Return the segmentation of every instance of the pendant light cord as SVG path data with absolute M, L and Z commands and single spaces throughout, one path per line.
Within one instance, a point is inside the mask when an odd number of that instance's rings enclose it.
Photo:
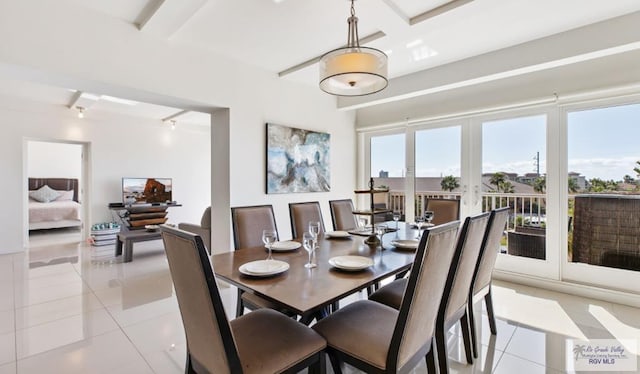
M 349 27 L 348 36 L 347 47 L 359 49 L 360 48 L 359 41 L 359 37 L 358 33 L 357 24 L 358 19 L 355 15 L 354 0 L 351 0 L 351 17 L 348 18 L 348 23 Z

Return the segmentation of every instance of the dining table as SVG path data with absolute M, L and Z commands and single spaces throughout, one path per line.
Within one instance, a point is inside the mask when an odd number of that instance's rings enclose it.
M 382 245 L 368 245 L 364 243 L 371 231 L 351 231 L 352 235 L 341 237 L 330 237 L 322 232 L 319 236 L 315 257 L 316 268 L 305 268 L 308 261 L 308 254 L 303 247 L 287 251 L 273 251 L 273 259 L 288 263 L 288 269 L 280 273 L 265 277 L 248 275 L 240 269 L 244 264 L 267 259 L 267 251 L 264 246 L 239 249 L 234 251 L 216 254 L 211 257 L 212 265 L 216 277 L 246 292 L 254 293 L 275 303 L 301 316 L 301 321 L 309 322 L 314 318 L 320 319 L 328 313 L 329 307 L 341 299 L 410 269 L 413 261 L 416 249 L 402 246 L 395 246 L 391 243 L 415 243 L 418 230 L 403 222 L 393 222 L 388 222 L 387 232 L 382 235 Z M 342 270 L 329 263 L 338 256 L 357 256 L 372 259 L 372 266 L 357 270 Z

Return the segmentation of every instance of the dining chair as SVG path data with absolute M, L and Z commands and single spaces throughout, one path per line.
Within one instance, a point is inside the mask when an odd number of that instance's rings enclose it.
M 460 222 L 453 222 L 428 229 L 422 237 L 413 262 L 405 295 L 398 310 L 370 300 L 362 300 L 349 304 L 315 324 L 312 328 L 327 340 L 327 349 L 335 374 L 342 373 L 341 363 L 346 362 L 368 373 L 388 373 L 405 372 L 413 368 L 424 356 L 430 373 L 435 372 L 435 358 L 434 335 L 437 312 L 454 255 L 456 236 Z
M 340 200 L 330 200 L 329 203 L 333 226 L 333 229 L 337 231 L 345 231 L 354 229 L 358 227 L 358 223 L 354 214 L 353 215 L 354 207 L 353 203 L 351 199 L 342 199 Z
M 452 221 L 459 220 L 460 200 L 454 199 L 445 199 L 429 198 L 427 201 L 425 211 L 433 211 L 434 213 L 433 219 L 431 223 L 438 225 Z
M 491 334 L 496 335 L 497 331 L 492 298 L 492 274 L 501 245 L 501 241 L 508 218 L 510 207 L 505 207 L 491 211 L 482 246 L 482 252 L 479 259 L 473 283 L 469 297 L 469 304 L 468 308 L 473 351 L 474 357 L 478 357 L 478 351 L 477 346 L 479 341 L 476 329 L 473 308 L 474 304 L 484 298 Z
M 446 333 L 450 327 L 460 322 L 462 329 L 462 334 L 467 362 L 471 364 L 473 362 L 472 341 L 469 318 L 468 305 L 469 294 L 482 247 L 482 244 L 490 213 L 482 213 L 465 219 L 463 226 L 457 239 L 456 250 L 443 295 L 438 314 L 435 335 L 440 372 L 448 373 Z M 406 278 L 395 281 L 372 294 L 369 299 L 399 309 L 410 285 Z
M 278 236 L 276 221 L 272 205 L 261 205 L 257 206 L 231 207 L 233 236 L 234 238 L 234 250 L 241 250 L 245 248 L 259 247 L 264 246 L 262 239 L 262 232 L 266 229 L 275 230 L 277 238 Z M 277 310 L 286 314 L 291 315 L 292 313 L 277 304 L 257 295 L 251 293 L 247 293 L 238 288 L 237 295 L 237 300 L 236 317 L 243 316 L 245 308 L 252 310 L 262 308 L 268 308 Z
M 303 233 L 308 231 L 309 222 L 315 221 L 320 222 L 320 233 L 325 232 L 325 229 L 319 202 L 307 202 L 289 203 L 289 210 L 291 223 L 292 235 L 293 239 L 302 238 Z
M 325 360 L 323 350 L 326 346 L 326 341 L 311 329 L 273 310 L 263 309 L 229 321 L 226 316 L 211 264 L 201 237 L 193 233 L 163 225 L 161 230 L 170 271 L 186 335 L 187 347 L 186 373 L 295 373 L 308 367 L 310 373 L 325 373 Z

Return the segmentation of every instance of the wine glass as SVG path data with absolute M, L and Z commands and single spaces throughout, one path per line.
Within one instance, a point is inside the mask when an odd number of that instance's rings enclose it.
M 320 222 L 316 221 L 311 221 L 310 220 L 308 230 L 309 228 L 309 233 L 311 233 L 314 237 L 314 239 L 316 242 L 320 231 Z
M 367 219 L 363 218 L 361 218 L 357 221 L 359 222 L 359 226 L 362 232 L 363 231 L 366 229 L 367 223 Z
M 392 215 L 393 220 L 395 223 L 395 229 L 398 230 L 398 222 L 400 219 L 401 215 L 400 211 L 397 211 L 397 210 L 393 212 L 393 217 Z
M 315 249 L 315 242 L 316 240 L 314 234 L 310 232 L 305 232 L 303 235 L 303 246 L 308 253 L 308 263 L 304 265 L 306 269 L 307 268 L 312 268 L 316 267 L 316 264 L 312 263 L 311 259 L 313 253 Z
M 424 216 L 416 216 L 415 219 L 418 230 L 418 232 L 416 238 L 420 238 L 422 233 L 422 228 L 425 219 Z
M 432 211 L 425 211 L 425 212 L 424 216 L 427 223 L 430 224 L 434 217 L 434 212 Z
M 382 241 L 383 234 L 386 233 L 387 226 L 384 224 L 376 224 L 375 227 L 376 234 L 379 235 L 380 243 L 381 248 L 383 248 Z
M 272 246 L 275 241 L 276 241 L 277 235 L 275 231 L 270 229 L 264 229 L 262 235 L 262 239 L 263 243 L 267 246 L 268 250 L 268 256 L 267 260 L 272 260 Z

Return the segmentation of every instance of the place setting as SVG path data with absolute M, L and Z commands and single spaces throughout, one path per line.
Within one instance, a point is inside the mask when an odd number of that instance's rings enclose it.
M 331 266 L 339 270 L 351 272 L 365 270 L 369 268 L 374 265 L 374 261 L 369 257 L 350 255 L 346 255 L 344 256 L 338 256 L 330 258 L 328 262 Z
M 413 251 L 417 250 L 419 244 L 419 240 L 417 239 L 395 239 L 390 242 L 390 243 L 395 249 L 402 250 L 408 250 Z
M 246 263 L 240 266 L 238 270 L 244 275 L 254 277 L 268 277 L 283 273 L 288 270 L 290 266 L 287 262 L 279 260 L 274 260 L 272 256 L 272 251 L 294 250 L 300 247 L 300 243 L 291 241 L 281 242 L 276 242 L 277 234 L 274 230 L 263 230 L 262 239 L 268 251 L 268 256 L 266 260 L 257 260 Z M 288 243 L 290 244 L 281 244 L 280 250 L 273 246 L 277 243 Z M 290 243 L 295 243 L 299 245 L 295 248 L 291 249 L 294 245 Z
M 347 239 L 351 238 L 351 234 L 347 231 L 328 231 L 324 233 L 324 237 L 328 239 Z

